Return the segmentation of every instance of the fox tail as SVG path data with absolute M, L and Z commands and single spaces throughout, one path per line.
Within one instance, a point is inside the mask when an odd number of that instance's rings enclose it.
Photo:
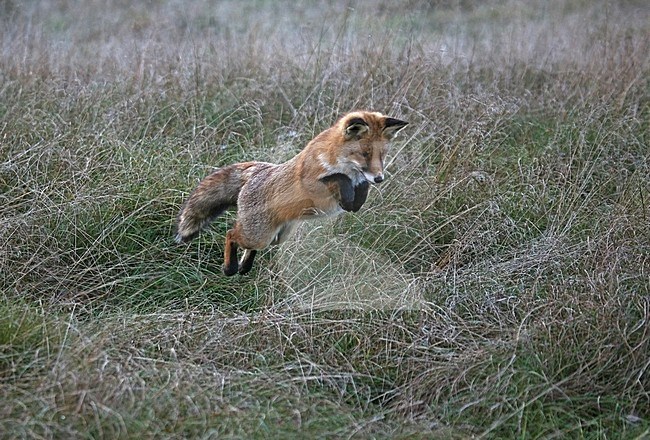
M 216 170 L 202 180 L 183 205 L 177 217 L 177 233 L 175 239 L 177 243 L 187 243 L 197 236 L 201 230 L 232 206 L 236 206 L 239 193 L 244 182 L 242 176 L 242 164 L 234 164 Z

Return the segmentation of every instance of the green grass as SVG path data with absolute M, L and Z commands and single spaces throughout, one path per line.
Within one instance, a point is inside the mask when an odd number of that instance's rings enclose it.
M 0 409 L 0 438 L 518 438 L 642 439 L 650 437 L 650 283 L 649 10 L 644 2 L 530 1 L 360 2 L 235 2 L 132 2 L 127 5 L 55 2 L 6 2 L 0 6 Z M 285 161 L 344 112 L 358 108 L 374 109 L 411 122 L 389 152 L 386 183 L 374 188 L 361 212 L 303 226 L 287 244 L 261 252 L 249 276 L 226 278 L 221 275 L 224 235 L 236 216 L 228 212 L 188 247 L 174 244 L 174 221 L 181 204 L 198 181 L 219 165 L 248 160 Z

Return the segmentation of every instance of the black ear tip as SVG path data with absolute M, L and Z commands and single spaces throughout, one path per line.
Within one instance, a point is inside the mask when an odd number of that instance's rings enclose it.
M 410 123 L 408 122 L 394 118 L 388 117 L 385 122 L 385 126 L 386 128 L 391 127 L 396 127 L 400 128 L 404 127 Z
M 367 127 L 368 126 L 367 122 L 363 119 L 358 117 L 349 120 L 346 124 L 348 128 L 350 127 L 357 126 L 361 127 L 363 126 Z

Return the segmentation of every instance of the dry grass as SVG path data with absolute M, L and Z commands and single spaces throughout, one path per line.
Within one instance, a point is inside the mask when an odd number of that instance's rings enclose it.
M 0 5 L 0 237 L 0 438 L 291 438 L 647 438 L 650 434 L 650 285 L 649 10 L 643 2 L 530 1 L 357 2 L 257 2 L 5 2 Z M 183 197 L 214 166 L 249 159 L 283 161 L 342 113 L 355 108 L 373 108 L 412 122 L 392 151 L 386 183 L 373 190 L 361 213 L 303 227 L 295 240 L 261 255 L 251 276 L 225 280 L 220 274 L 223 234 L 234 217 L 228 214 L 189 248 L 173 245 L 173 221 Z

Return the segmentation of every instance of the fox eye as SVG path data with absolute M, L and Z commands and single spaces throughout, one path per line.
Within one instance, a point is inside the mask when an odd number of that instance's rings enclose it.
M 367 151 L 363 151 L 362 154 L 363 157 L 367 159 L 368 158 L 370 157 L 370 153 Z

